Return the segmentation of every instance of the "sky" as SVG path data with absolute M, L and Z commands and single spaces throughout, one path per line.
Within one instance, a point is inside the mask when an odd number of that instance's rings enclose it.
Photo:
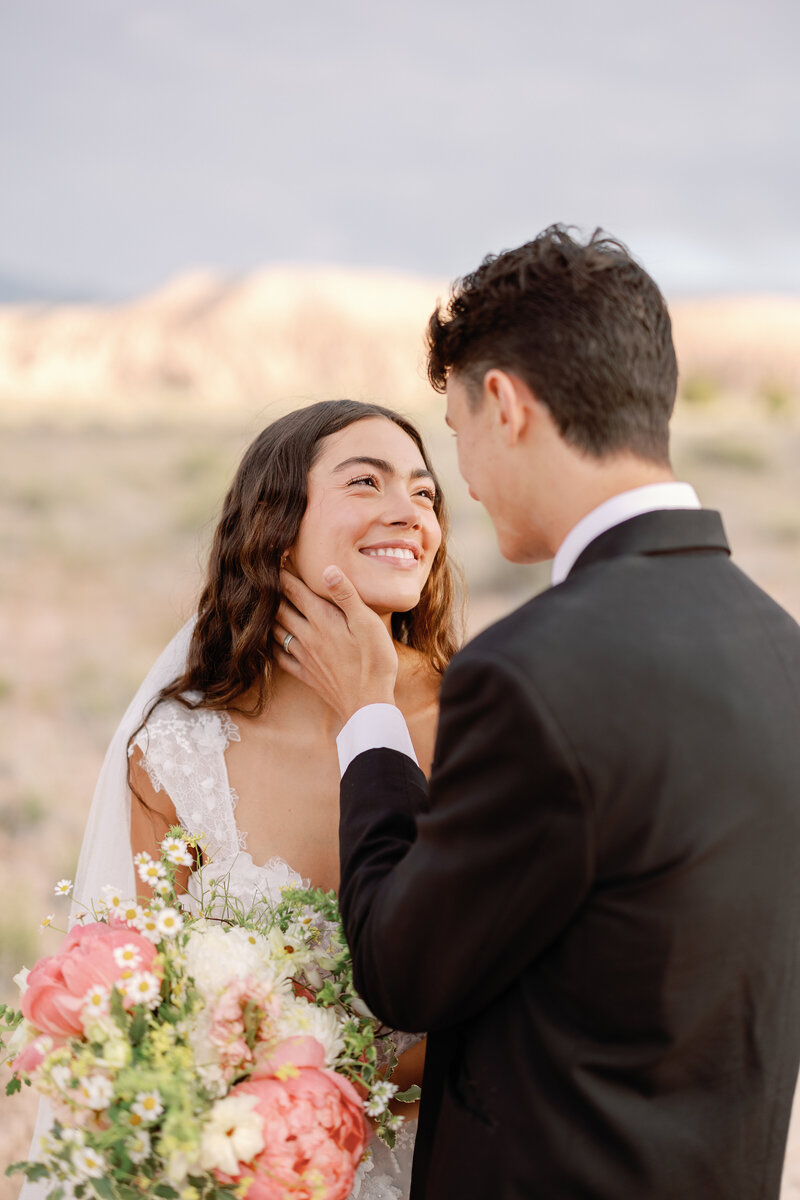
M 485 254 L 521 243 L 552 222 L 573 223 L 588 233 L 598 225 L 624 239 L 671 296 L 722 291 L 800 291 L 800 7 L 795 0 L 549 0 L 402 0 L 307 0 L 302 4 L 244 0 L 0 0 L 0 290 L 121 299 L 151 291 L 176 274 L 201 267 L 236 275 L 276 263 L 323 263 L 452 278 L 474 268 Z

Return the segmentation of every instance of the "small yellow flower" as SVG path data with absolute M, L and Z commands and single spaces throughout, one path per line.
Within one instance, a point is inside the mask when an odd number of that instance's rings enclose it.
M 40 928 L 43 929 L 49 927 L 52 923 L 56 914 L 51 913 L 45 916 L 42 920 L 40 924 Z
M 274 1072 L 274 1076 L 281 1081 L 291 1078 L 297 1078 L 300 1074 L 300 1070 L 295 1064 L 287 1062 L 279 1067 Z

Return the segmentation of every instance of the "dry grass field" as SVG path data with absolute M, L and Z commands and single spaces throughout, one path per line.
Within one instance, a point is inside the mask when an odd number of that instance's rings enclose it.
M 244 404 L 228 412 L 195 411 L 188 398 L 166 415 L 154 404 L 132 413 L 71 405 L 69 421 L 37 404 L 26 412 L 0 392 L 0 999 L 12 999 L 11 974 L 57 946 L 57 934 L 38 931 L 42 916 L 59 908 L 51 887 L 61 876 L 73 877 L 82 827 L 106 743 L 139 680 L 163 645 L 190 612 L 199 585 L 204 554 L 224 490 L 245 444 L 280 408 Z M 678 476 L 693 481 L 706 505 L 722 509 L 737 562 L 800 619 L 800 394 L 789 382 L 755 383 L 739 391 L 694 366 L 686 379 L 675 425 L 674 458 Z M 456 470 L 453 442 L 443 425 L 441 400 L 421 397 L 416 375 L 413 411 L 426 433 L 453 510 L 453 551 L 464 567 L 470 597 L 469 629 L 475 631 L 548 583 L 547 568 L 514 568 L 499 557 L 486 514 L 468 498 Z M 13 1103 L 0 1094 L 0 1168 L 26 1152 L 34 1110 L 29 1096 Z M 800 1130 L 789 1156 L 783 1200 L 800 1199 Z M 20 1183 L 1 1179 L 0 1200 L 13 1200 Z

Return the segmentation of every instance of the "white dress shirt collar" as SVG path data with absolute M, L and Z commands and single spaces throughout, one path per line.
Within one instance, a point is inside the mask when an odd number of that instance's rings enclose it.
M 569 532 L 557 551 L 552 565 L 551 584 L 555 585 L 564 581 L 583 550 L 602 533 L 631 518 L 644 513 L 668 509 L 699 509 L 701 505 L 694 488 L 687 483 L 671 481 L 642 486 L 613 496 L 583 517 Z

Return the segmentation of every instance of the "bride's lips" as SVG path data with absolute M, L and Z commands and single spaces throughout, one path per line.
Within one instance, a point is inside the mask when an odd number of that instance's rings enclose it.
M 382 562 L 401 569 L 412 569 L 416 567 L 422 555 L 422 550 L 418 543 L 412 541 L 400 539 L 393 539 L 364 546 L 359 548 L 359 553 L 376 561 Z

